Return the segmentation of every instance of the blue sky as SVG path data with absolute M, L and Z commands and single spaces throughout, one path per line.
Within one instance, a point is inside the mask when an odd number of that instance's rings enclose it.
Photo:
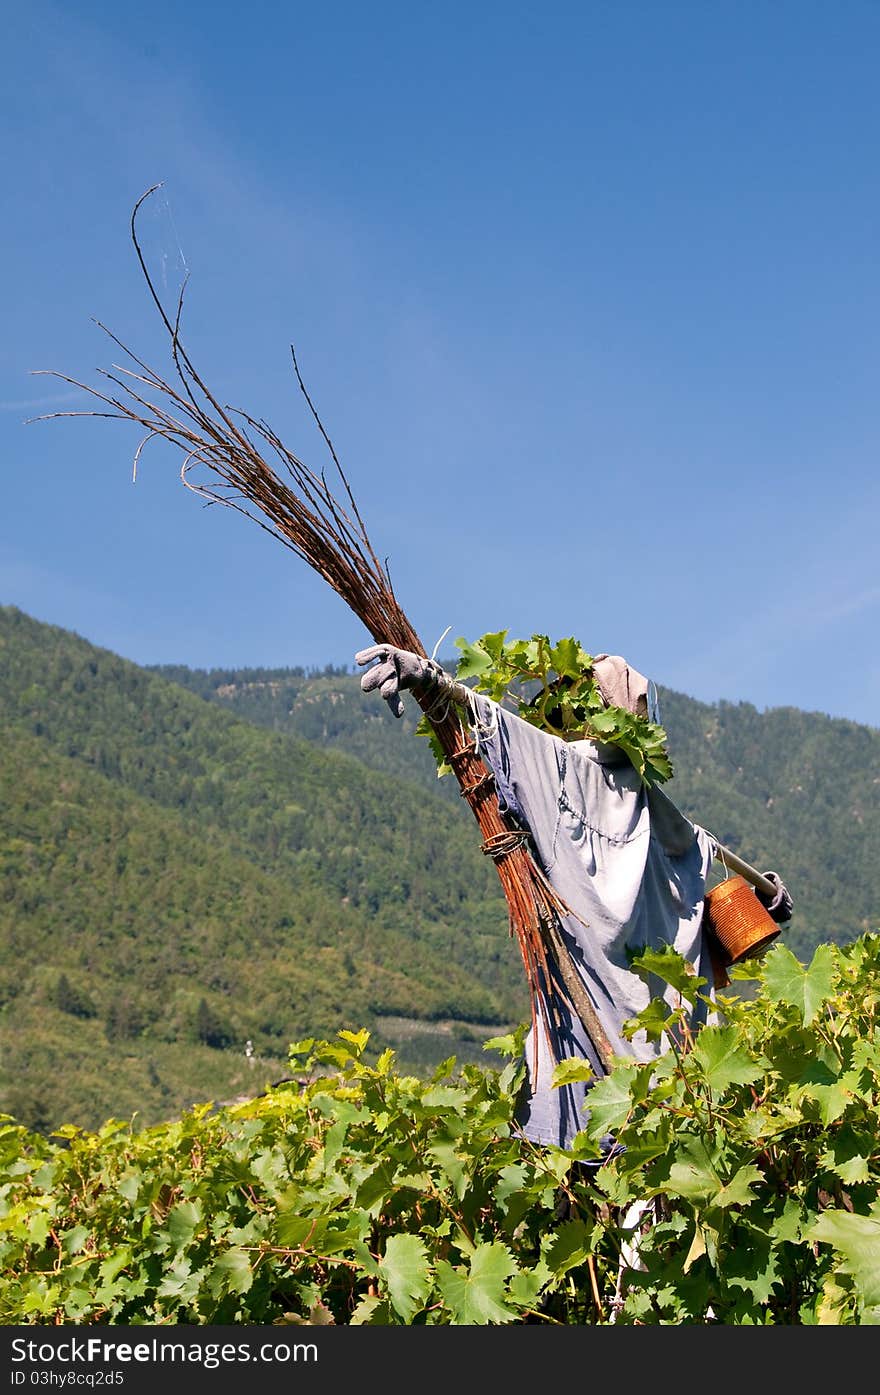
M 221 397 L 268 419 L 290 448 L 316 466 L 328 458 L 290 372 L 290 343 L 350 480 L 376 551 L 389 559 L 397 594 L 427 647 L 496 629 L 577 636 L 590 652 L 619 652 L 662 685 L 702 698 L 796 707 L 877 726 L 880 707 L 880 570 L 877 565 L 878 447 L 880 8 L 873 0 L 688 3 L 252 4 L 47 5 L 38 0 L 5 14 L 2 258 L 5 331 L 0 348 L 0 599 L 138 662 L 222 666 L 346 663 L 370 637 L 325 582 L 260 530 L 231 512 L 205 508 L 180 486 L 175 452 L 154 444 L 131 483 L 136 428 L 115 422 L 67 419 L 23 424 L 34 413 L 91 406 L 32 370 L 53 369 L 92 382 L 119 354 L 90 321 L 95 316 L 161 369 L 165 346 L 130 245 L 127 219 L 138 196 L 161 180 L 140 225 L 151 268 L 173 298 L 184 268 L 190 273 L 183 335 L 197 367 Z

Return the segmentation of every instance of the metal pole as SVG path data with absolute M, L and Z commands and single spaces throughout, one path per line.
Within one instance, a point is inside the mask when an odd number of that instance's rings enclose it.
M 753 886 L 772 897 L 776 895 L 778 888 L 765 876 L 756 869 L 721 844 L 716 844 L 715 860 L 719 861 L 730 870 L 738 873 Z

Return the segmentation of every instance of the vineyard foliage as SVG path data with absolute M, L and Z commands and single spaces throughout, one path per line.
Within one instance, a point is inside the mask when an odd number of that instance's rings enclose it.
M 605 703 L 594 672 L 594 659 L 574 636 L 552 641 L 547 635 L 535 633 L 528 639 L 507 640 L 507 630 L 482 635 L 473 645 L 461 637 L 455 642 L 462 653 L 455 672 L 458 680 L 472 680 L 475 688 L 500 703 L 505 698 L 513 701 L 520 716 L 529 724 L 569 740 L 587 739 L 618 747 L 628 758 L 646 785 L 668 780 L 672 774 L 665 731 L 660 725 L 625 708 Z
M 453 1057 L 425 1080 L 398 1073 L 390 1049 L 368 1064 L 368 1032 L 342 1031 L 334 1040 L 302 1041 L 291 1048 L 293 1079 L 246 1103 L 220 1109 L 206 1102 L 172 1123 L 141 1130 L 114 1119 L 94 1133 L 66 1125 L 49 1139 L 7 1120 L 0 1136 L 0 1321 L 5 1323 L 348 1324 L 395 1325 L 600 1324 L 862 1325 L 880 1322 L 880 1041 L 877 1030 L 880 936 L 868 933 L 846 948 L 822 944 L 805 967 L 780 943 L 758 964 L 734 970 L 736 991 L 718 1001 L 718 1021 L 689 1041 L 672 1011 L 656 1000 L 636 1021 L 669 1047 L 653 1064 L 624 1060 L 590 1091 L 591 1114 L 571 1149 L 537 1148 L 517 1137 L 512 1121 L 523 1069 L 523 1029 L 491 1043 L 498 1064 L 458 1067 Z M 706 987 L 677 955 L 650 953 L 635 962 L 640 972 L 662 975 L 686 1001 Z M 598 1139 L 610 1131 L 622 1148 L 599 1167 Z M 584 1067 L 568 1062 L 566 1078 Z

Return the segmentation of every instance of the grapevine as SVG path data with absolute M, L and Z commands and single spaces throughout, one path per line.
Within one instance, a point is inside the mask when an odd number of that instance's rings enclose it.
M 673 775 L 666 732 L 661 725 L 624 708 L 606 704 L 594 672 L 594 659 L 574 636 L 552 642 L 546 634 L 535 633 L 528 639 L 507 640 L 508 630 L 486 633 L 472 644 L 462 637 L 455 641 L 461 653 L 455 676 L 498 703 L 509 703 L 524 721 L 567 741 L 588 740 L 619 747 L 631 761 L 646 786 L 664 782 Z M 442 773 L 446 773 L 442 750 L 431 742 Z M 420 734 L 431 736 L 427 722 L 421 722 Z

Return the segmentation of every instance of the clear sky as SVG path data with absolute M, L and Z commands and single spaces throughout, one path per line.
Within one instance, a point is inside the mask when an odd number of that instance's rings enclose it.
M 164 344 L 129 242 L 128 219 L 138 195 L 161 180 L 141 227 L 151 268 L 173 298 L 184 268 L 190 273 L 183 338 L 217 395 L 269 420 L 291 450 L 318 467 L 328 458 L 290 372 L 290 343 L 350 480 L 377 553 L 388 557 L 398 597 L 428 648 L 489 630 L 576 636 L 590 652 L 619 652 L 661 684 L 703 699 L 792 706 L 880 726 L 880 569 L 877 558 L 880 328 L 880 7 L 875 0 L 599 0 L 490 3 L 201 3 L 31 3 L 4 7 L 2 300 L 5 329 L 0 346 L 0 600 L 136 661 L 212 666 L 346 664 L 370 637 L 324 581 L 258 528 L 228 511 L 206 509 L 180 485 L 175 451 L 154 443 L 133 480 L 134 426 L 75 418 L 23 424 L 32 414 L 94 405 L 31 370 L 52 369 L 92 381 L 119 353 L 91 322 L 93 315 L 163 370 Z

